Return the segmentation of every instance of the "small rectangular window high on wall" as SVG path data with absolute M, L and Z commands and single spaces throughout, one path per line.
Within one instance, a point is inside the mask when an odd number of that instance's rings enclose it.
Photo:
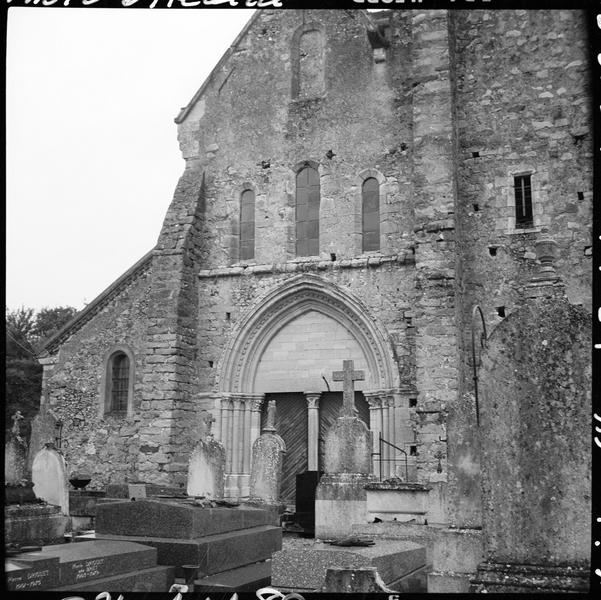
M 514 177 L 515 209 L 516 229 L 533 228 L 532 194 L 531 187 L 531 174 L 519 175 Z
M 254 258 L 255 244 L 255 195 L 252 190 L 248 189 L 241 194 L 240 213 L 240 260 L 249 260 Z

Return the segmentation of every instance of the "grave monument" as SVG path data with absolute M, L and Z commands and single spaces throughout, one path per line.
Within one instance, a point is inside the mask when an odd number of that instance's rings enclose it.
M 62 454 L 56 449 L 52 443 L 47 443 L 44 448 L 37 453 L 33 461 L 32 470 L 33 491 L 37 497 L 44 500 L 50 504 L 60 506 L 61 510 L 65 515 L 69 515 L 69 498 L 66 466 Z
M 287 450 L 284 440 L 276 433 L 275 424 L 275 415 L 276 405 L 275 400 L 269 401 L 267 423 L 262 433 L 253 444 L 252 462 L 250 484 L 250 501 L 254 503 L 275 505 L 279 503 L 283 461 L 283 456 Z
M 376 480 L 372 473 L 372 433 L 361 419 L 355 415 L 354 400 L 354 381 L 364 379 L 364 372 L 353 370 L 353 360 L 344 360 L 343 370 L 334 372 L 332 379 L 343 382 L 343 403 L 341 414 L 326 435 L 324 474 L 320 480 L 316 492 L 315 515 L 315 536 L 320 539 L 343 537 L 350 534 L 352 523 L 367 523 L 367 495 L 364 486 Z
M 483 526 L 485 561 L 480 564 L 471 591 L 504 592 L 586 592 L 589 584 L 591 540 L 591 450 L 589 434 L 591 407 L 591 319 L 587 311 L 568 302 L 552 264 L 555 241 L 543 238 L 535 246 L 541 266 L 526 289 L 527 298 L 520 308 L 499 324 L 490 336 L 482 358 L 482 400 L 480 414 Z
M 213 588 L 254 590 L 269 582 L 271 554 L 281 548 L 282 538 L 281 528 L 271 525 L 272 517 L 269 511 L 244 506 L 232 507 L 210 507 L 202 500 L 190 498 L 166 498 L 155 497 L 126 501 L 106 502 L 97 504 L 96 527 L 96 539 L 126 541 L 156 548 L 158 565 L 175 567 L 175 577 L 185 578 L 184 567 L 193 566 L 198 569 L 194 587 L 194 591 L 205 591 Z
M 188 471 L 187 492 L 189 496 L 202 496 L 217 500 L 223 499 L 224 491 L 224 476 L 226 459 L 225 450 L 222 443 L 214 439 L 211 428 L 215 419 L 210 413 L 205 420 L 206 428 L 206 436 L 197 443 L 190 458 Z
M 16 411 L 12 418 L 13 424 L 5 443 L 5 483 L 15 485 L 27 479 L 27 444 L 21 433 L 21 422 L 24 418 L 20 411 Z
M 405 591 L 409 579 L 412 579 L 426 567 L 426 549 L 420 545 L 405 541 L 379 540 L 375 542 L 351 535 L 353 524 L 367 522 L 367 507 L 365 485 L 377 479 L 371 474 L 372 435 L 363 422 L 355 416 L 353 382 L 364 377 L 363 372 L 353 370 L 353 360 L 344 360 L 343 370 L 332 373 L 335 381 L 343 381 L 343 406 L 340 415 L 327 434 L 325 444 L 325 471 L 316 490 L 315 517 L 315 531 L 316 541 L 306 541 L 302 547 L 278 552 L 272 558 L 272 585 L 280 590 L 307 592 L 328 589 L 330 582 L 326 580 L 328 568 L 334 565 L 348 572 L 344 575 L 349 581 L 355 579 L 349 571 L 369 569 L 375 580 L 392 589 Z
M 4 543 L 13 550 L 25 546 L 62 541 L 69 522 L 68 513 L 68 499 L 65 480 L 60 478 L 65 472 L 51 471 L 45 474 L 41 461 L 37 462 L 32 482 L 29 476 L 29 470 L 27 466 L 27 445 L 21 434 L 22 414 L 18 411 L 13 417 L 13 426 L 7 437 L 5 459 L 5 505 L 4 516 L 5 520 Z M 49 488 L 44 486 L 43 481 L 55 486 L 54 493 L 50 493 Z M 55 482 L 48 479 L 56 476 Z M 63 494 L 58 493 L 60 488 Z

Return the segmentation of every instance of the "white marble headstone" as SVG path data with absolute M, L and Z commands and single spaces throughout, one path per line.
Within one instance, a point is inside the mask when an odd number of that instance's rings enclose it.
M 45 447 L 37 453 L 33 460 L 32 471 L 32 481 L 34 484 L 33 491 L 37 498 L 43 499 L 50 504 L 60 506 L 63 514 L 69 515 L 69 501 L 67 475 L 66 465 L 63 457 L 58 451 L 53 448 Z

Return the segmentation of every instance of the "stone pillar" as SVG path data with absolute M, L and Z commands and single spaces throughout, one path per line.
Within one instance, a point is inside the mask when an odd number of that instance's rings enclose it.
M 236 397 L 232 399 L 233 405 L 233 449 L 232 472 L 237 474 L 241 474 L 243 470 L 243 451 L 244 433 L 243 429 L 244 423 L 244 414 L 245 404 L 243 399 L 239 397 Z
M 40 410 L 49 404 L 49 400 L 47 391 L 48 387 L 48 382 L 52 375 L 56 364 L 58 361 L 58 354 L 53 356 L 49 356 L 38 358 L 38 362 L 43 366 L 43 370 L 41 391 L 40 404 Z
M 321 392 L 305 392 L 305 396 L 307 401 L 308 413 L 308 471 L 319 471 L 319 401 L 321 396 Z
M 220 406 L 221 418 L 216 429 L 220 434 L 219 438 L 225 447 L 226 458 L 225 497 L 234 498 L 248 497 L 252 460 L 252 446 L 260 434 L 261 406 L 264 394 L 228 393 L 224 395 L 216 406 Z
M 418 407 L 429 413 L 444 412 L 457 401 L 459 354 L 457 344 L 455 304 L 455 218 L 456 178 L 451 69 L 451 46 L 449 38 L 449 10 L 417 10 L 412 12 L 412 58 L 414 73 L 413 104 L 413 133 L 414 191 L 416 234 L 415 262 L 417 295 L 415 308 L 416 322 L 416 381 L 418 392 Z M 424 467 L 434 470 L 434 460 Z M 423 447 L 423 458 L 427 457 L 427 447 Z M 430 473 L 424 469 L 424 478 L 428 478 Z
M 250 429 L 249 446 L 251 449 L 255 441 L 259 436 L 261 432 L 261 409 L 264 399 L 264 394 L 249 394 L 248 396 L 250 404 Z M 252 467 L 252 453 L 251 455 L 251 469 Z
M 369 404 L 370 414 L 370 422 L 369 426 L 373 436 L 372 453 L 379 453 L 379 440 L 382 429 L 382 413 L 381 396 L 379 391 L 364 391 L 364 396 Z M 372 458 L 372 465 L 373 473 L 379 477 L 384 470 L 380 471 L 380 456 L 374 454 Z

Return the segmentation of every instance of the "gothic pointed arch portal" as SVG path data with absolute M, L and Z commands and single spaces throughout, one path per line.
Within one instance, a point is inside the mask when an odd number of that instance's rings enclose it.
M 340 387 L 331 380 L 331 371 L 340 369 L 344 359 L 354 359 L 356 368 L 364 370 L 366 379 L 358 387 L 369 401 L 390 396 L 398 386 L 398 369 L 394 368 L 391 346 L 364 304 L 349 292 L 316 276 L 302 275 L 291 279 L 269 292 L 240 319 L 227 344 L 218 367 L 217 395 L 219 407 L 218 430 L 226 449 L 226 494 L 239 497 L 247 495 L 252 443 L 260 433 L 261 405 L 266 394 L 295 393 L 300 396 L 304 411 L 300 417 L 307 420 L 307 437 L 303 452 L 307 453 L 305 465 L 310 470 L 318 470 L 319 402 L 321 393 Z M 370 426 L 375 433 L 382 430 L 382 418 L 373 419 L 374 411 L 370 411 Z

